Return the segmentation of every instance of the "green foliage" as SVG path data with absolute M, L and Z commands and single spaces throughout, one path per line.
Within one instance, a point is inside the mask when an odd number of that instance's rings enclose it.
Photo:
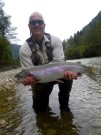
M 11 45 L 10 47 L 10 42 L 8 42 L 8 40 L 1 38 L 0 39 L 0 65 L 3 64 L 11 62 L 12 58 L 11 53 L 11 47 L 10 49 Z
M 101 12 L 99 12 L 97 16 L 93 19 L 92 20 L 91 22 L 80 31 L 79 31 L 68 39 L 69 40 L 65 41 L 65 50 L 64 50 L 66 58 L 71 59 L 79 58 L 90 57 L 101 56 Z
M 3 9 L 3 8 L 5 5 L 3 1 L 1 0 L 0 1 L 0 65 L 3 65 L 10 64 L 14 63 L 14 61 L 12 57 L 11 49 L 11 45 L 10 41 L 13 41 L 11 40 L 16 39 L 16 35 L 17 35 L 15 32 L 16 28 L 11 26 L 11 24 L 10 20 L 11 16 L 5 14 L 5 13 Z
M 4 38 L 8 39 L 10 41 L 14 40 L 15 39 L 16 39 L 17 32 L 16 34 L 15 31 L 17 28 L 16 27 L 12 27 L 11 24 L 11 20 L 10 22 L 11 16 L 10 15 L 6 15 L 3 9 L 4 3 L 3 4 L 2 0 L 0 0 L 0 36 L 2 36 Z

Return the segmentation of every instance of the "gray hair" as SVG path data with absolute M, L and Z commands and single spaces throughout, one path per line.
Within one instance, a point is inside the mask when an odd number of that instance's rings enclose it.
M 36 15 L 40 16 L 43 21 L 44 21 L 44 19 L 41 13 L 37 12 L 33 12 L 30 16 L 29 19 L 29 23 L 31 19 L 34 15 Z

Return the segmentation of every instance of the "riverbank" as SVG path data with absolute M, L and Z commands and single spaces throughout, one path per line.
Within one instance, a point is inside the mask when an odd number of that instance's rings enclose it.
M 15 68 L 17 69 L 13 69 L 11 70 L 9 69 L 8 71 L 4 71 L 0 72 L 0 92 L 1 90 L 5 90 L 14 89 L 16 87 L 16 83 L 15 74 L 16 74 L 22 69 L 18 68 Z
M 14 65 L 0 65 L 0 72 L 5 71 L 7 71 L 15 69 L 20 68 L 20 65 L 16 64 L 12 64 Z

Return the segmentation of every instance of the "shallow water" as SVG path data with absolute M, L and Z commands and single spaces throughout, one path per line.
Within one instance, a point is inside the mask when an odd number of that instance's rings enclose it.
M 12 94 L 9 90 L 8 93 L 6 90 L 0 94 L 0 99 L 2 99 L 0 102 L 0 135 L 101 135 L 101 81 L 99 83 L 95 82 L 87 77 L 86 75 L 82 75 L 84 76 L 80 77 L 76 80 L 74 80 L 72 89 L 70 97 L 69 106 L 70 110 L 66 111 L 60 111 L 58 100 L 58 87 L 56 84 L 50 96 L 50 101 L 48 110 L 42 113 L 38 113 L 36 114 L 32 108 L 32 93 L 33 92 L 29 91 L 29 87 L 24 87 L 22 84 L 18 85 L 17 89 L 12 92 Z M 81 61 L 82 64 L 85 64 L 89 66 L 101 67 L 101 57 L 97 57 L 97 58 L 84 59 L 72 60 L 72 62 Z M 100 80 L 101 80 L 101 76 L 101 75 L 100 75 L 96 77 Z M 9 94 L 11 98 L 6 98 L 9 97 Z

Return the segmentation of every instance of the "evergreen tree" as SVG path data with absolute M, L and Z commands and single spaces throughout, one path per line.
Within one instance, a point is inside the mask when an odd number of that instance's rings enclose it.
M 12 59 L 11 52 L 11 44 L 10 42 L 14 39 L 16 39 L 16 35 L 17 35 L 15 32 L 16 28 L 11 26 L 11 24 L 10 20 L 11 16 L 7 15 L 6 14 L 3 9 L 3 8 L 5 5 L 3 1 L 1 0 L 0 1 L 0 65 L 2 64 L 11 63 Z

